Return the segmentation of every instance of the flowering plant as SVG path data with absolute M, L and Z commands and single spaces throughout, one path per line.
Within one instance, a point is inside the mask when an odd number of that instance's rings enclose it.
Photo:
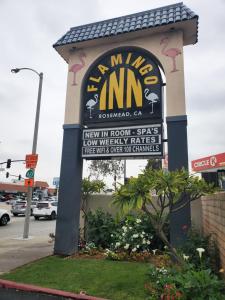
M 111 236 L 114 240 L 115 241 L 111 244 L 111 248 L 114 250 L 120 250 L 125 251 L 129 253 L 141 252 L 145 251 L 149 251 L 151 246 L 151 242 L 153 238 L 152 234 L 146 231 L 145 227 L 141 219 L 141 218 L 136 217 L 132 216 L 128 216 L 122 223 L 121 225 L 122 225 L 118 230 L 118 231 L 113 234 L 111 234 Z

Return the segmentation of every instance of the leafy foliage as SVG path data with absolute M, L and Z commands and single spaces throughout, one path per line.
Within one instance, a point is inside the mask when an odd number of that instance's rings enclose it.
M 113 176 L 114 178 L 114 186 L 116 190 L 116 182 L 118 178 L 119 180 L 124 172 L 124 161 L 122 160 L 116 159 L 118 160 L 92 160 L 89 166 L 89 168 L 91 176 L 93 176 L 97 179 L 99 179 L 100 174 L 101 175 L 104 177 L 108 175 Z
M 150 268 L 148 275 L 150 283 L 146 285 L 146 289 L 153 295 L 151 299 L 177 299 L 188 300 L 192 299 L 199 300 L 220 300 L 225 299 L 224 293 L 225 289 L 224 282 L 220 280 L 212 273 L 210 269 L 201 270 L 197 270 L 190 268 L 183 269 L 167 268 L 156 268 L 153 264 Z
M 99 180 L 91 180 L 88 178 L 84 178 L 82 181 L 82 186 L 81 190 L 82 194 L 81 209 L 84 213 L 85 214 L 87 213 L 86 210 L 87 201 L 91 194 L 95 193 L 99 193 L 100 191 L 104 189 L 105 185 L 105 184 L 103 181 Z
M 190 176 L 187 171 L 183 170 L 171 172 L 165 172 L 161 170 L 146 169 L 145 171 L 136 178 L 131 178 L 128 183 L 120 187 L 114 194 L 114 198 L 113 203 L 122 211 L 126 213 L 132 210 L 140 210 L 144 212 L 149 216 L 151 223 L 160 239 L 167 246 L 174 257 L 178 262 L 182 263 L 182 261 L 179 257 L 175 249 L 171 245 L 168 240 L 163 229 L 164 225 L 168 220 L 168 216 L 165 212 L 169 209 L 172 212 L 179 210 L 188 203 L 206 194 L 214 192 L 213 186 L 208 184 L 203 180 L 193 176 Z
M 218 249 L 215 243 L 210 235 L 205 236 L 201 234 L 195 229 L 193 228 L 188 232 L 186 241 L 183 246 L 177 250 L 181 252 L 185 255 L 189 257 L 188 259 L 197 269 L 201 268 L 205 268 L 205 269 L 209 268 L 213 270 L 214 272 L 218 272 L 219 271 L 220 263 Z M 198 252 L 195 250 L 198 248 L 203 248 L 205 251 L 200 261 Z
M 115 221 L 112 216 L 108 213 L 103 212 L 102 210 L 98 209 L 94 213 L 90 211 L 87 215 L 86 223 L 87 225 L 86 229 L 87 239 L 88 242 L 92 242 L 98 247 L 106 248 L 110 247 L 110 246 L 113 241 L 111 234 L 116 231 L 117 227 Z
M 154 250 L 156 249 L 161 250 L 164 248 L 164 244 L 158 239 L 155 231 L 150 222 L 148 215 L 142 213 L 140 214 L 131 214 L 127 215 L 119 222 L 117 231 L 114 233 L 112 235 L 114 241 L 111 245 L 113 250 L 122 249 L 122 251 L 127 251 L 128 253 L 135 252 L 140 252 Z M 169 231 L 168 228 L 168 224 L 165 230 L 167 236 Z

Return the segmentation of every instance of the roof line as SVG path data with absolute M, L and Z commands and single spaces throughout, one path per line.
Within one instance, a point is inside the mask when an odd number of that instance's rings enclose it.
M 78 29 L 80 27 L 84 27 L 95 24 L 96 25 L 100 23 L 107 22 L 115 20 L 119 20 L 119 19 L 127 17 L 131 17 L 142 14 L 146 13 L 151 11 L 152 12 L 156 10 L 163 9 L 180 5 L 184 5 L 183 2 L 179 2 L 177 3 L 160 7 L 155 8 L 150 10 L 147 10 L 131 14 L 121 16 L 112 18 L 89 23 L 83 25 L 79 25 L 77 26 L 71 27 L 69 31 L 73 29 Z

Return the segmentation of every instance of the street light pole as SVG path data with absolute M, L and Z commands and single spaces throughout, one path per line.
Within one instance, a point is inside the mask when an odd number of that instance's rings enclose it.
M 36 154 L 37 144 L 38 135 L 39 121 L 40 112 L 41 100 L 42 87 L 43 77 L 43 72 L 39 73 L 33 69 L 29 68 L 17 68 L 15 69 L 11 69 L 12 74 L 13 73 L 17 73 L 22 70 L 29 70 L 35 72 L 39 77 L 39 81 L 38 94 L 36 111 L 35 122 L 33 138 L 32 150 L 32 154 Z M 30 214 L 31 208 L 31 203 L 32 199 L 33 189 L 31 186 L 28 186 L 27 205 L 26 209 L 24 226 L 23 239 L 27 239 L 29 235 Z M 35 171 L 34 169 L 31 170 Z

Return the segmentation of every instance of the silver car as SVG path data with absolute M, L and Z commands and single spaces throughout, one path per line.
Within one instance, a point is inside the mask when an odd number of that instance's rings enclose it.
M 21 215 L 25 215 L 26 212 L 27 202 L 28 201 L 24 200 L 22 201 L 18 201 L 13 205 L 12 206 L 11 213 L 15 216 Z M 29 214 L 33 215 L 33 210 L 36 206 L 37 202 L 36 201 L 32 201 L 31 204 L 31 213 Z

